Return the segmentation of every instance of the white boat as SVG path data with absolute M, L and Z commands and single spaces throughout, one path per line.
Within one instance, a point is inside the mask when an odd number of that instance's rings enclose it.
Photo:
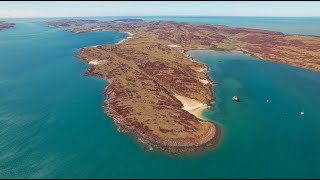
M 234 101 L 239 101 L 239 98 L 237 96 L 233 96 L 232 99 Z
M 304 115 L 304 112 L 302 110 L 301 115 Z

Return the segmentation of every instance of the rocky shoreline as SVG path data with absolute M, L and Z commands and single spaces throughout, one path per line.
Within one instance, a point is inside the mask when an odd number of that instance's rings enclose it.
M 222 136 L 222 131 L 220 127 L 216 123 L 208 121 L 200 120 L 212 124 L 214 127 L 214 132 L 211 132 L 203 142 L 197 143 L 187 142 L 188 145 L 181 145 L 181 142 L 172 142 L 171 145 L 163 145 L 167 142 L 162 142 L 152 137 L 147 134 L 143 134 L 139 133 L 136 129 L 129 128 L 121 123 L 127 120 L 124 118 L 112 105 L 117 97 L 114 92 L 110 89 L 108 85 L 114 82 L 114 78 L 105 78 L 100 75 L 93 72 L 94 66 L 90 66 L 85 73 L 86 76 L 93 76 L 101 78 L 107 80 L 108 84 L 105 88 L 104 93 L 106 97 L 103 106 L 105 110 L 105 113 L 109 115 L 113 120 L 119 132 L 125 132 L 136 138 L 145 149 L 151 150 L 155 149 L 174 155 L 185 155 L 203 152 L 214 147 L 218 145 L 221 140 Z M 82 58 L 78 56 L 85 47 L 80 48 L 80 53 L 75 57 L 82 59 L 89 64 L 89 60 L 85 58 Z M 209 71 L 209 67 L 207 65 L 203 64 L 206 68 L 206 71 Z M 213 95 L 212 97 L 207 103 L 214 101 Z M 185 53 L 190 50 L 184 50 L 185 56 L 189 56 Z M 208 76 L 208 78 L 212 83 L 212 81 Z
M 221 137 L 221 128 L 215 123 L 205 120 L 190 111 L 194 108 L 198 108 L 204 104 L 208 105 L 215 100 L 211 88 L 214 84 L 205 72 L 209 70 L 207 66 L 186 54 L 188 50 L 209 50 L 213 48 L 228 50 L 241 50 L 265 59 L 282 62 L 312 69 L 320 69 L 320 53 L 316 50 L 320 49 L 320 38 L 304 36 L 296 36 L 286 35 L 282 33 L 262 30 L 208 25 L 195 25 L 187 23 L 181 23 L 170 21 L 123 23 L 119 23 L 98 27 L 77 28 L 68 31 L 79 33 L 101 30 L 113 30 L 121 32 L 131 32 L 134 37 L 113 45 L 103 45 L 81 48 L 80 53 L 76 56 L 91 64 L 86 74 L 97 76 L 110 82 L 104 92 L 108 98 L 104 104 L 105 112 L 111 116 L 119 129 L 134 135 L 138 140 L 152 149 L 154 147 L 174 154 L 188 152 L 196 152 L 216 145 Z M 54 21 L 55 26 L 60 26 L 59 21 Z M 66 21 L 61 21 L 62 26 L 66 26 Z M 301 58 L 309 58 L 301 63 Z M 194 105 L 187 105 L 188 101 Z M 183 98 L 178 99 L 175 95 Z M 278 55 L 282 55 L 280 59 Z M 190 98 L 194 103 L 190 102 Z

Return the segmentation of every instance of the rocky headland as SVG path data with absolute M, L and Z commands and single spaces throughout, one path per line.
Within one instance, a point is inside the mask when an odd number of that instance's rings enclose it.
M 105 90 L 108 97 L 104 104 L 105 110 L 114 120 L 120 131 L 126 131 L 131 133 L 146 145 L 164 150 L 171 153 L 180 153 L 193 152 L 213 147 L 221 139 L 221 128 L 215 123 L 204 119 L 201 115 L 201 111 L 209 107 L 211 102 L 215 100 L 211 88 L 214 83 L 205 73 L 208 67 L 189 56 L 186 51 L 193 49 L 239 50 L 253 55 L 265 60 L 275 61 L 313 70 L 320 70 L 320 36 L 286 35 L 280 32 L 243 28 L 238 28 L 216 25 L 200 25 L 170 21 L 145 22 L 138 20 L 131 21 L 122 21 L 106 22 L 102 25 L 96 25 L 96 22 L 90 23 L 90 27 L 75 28 L 67 31 L 78 33 L 83 33 L 93 31 L 114 30 L 128 33 L 128 37 L 120 43 L 109 45 L 101 45 L 81 48 L 80 53 L 76 56 L 91 64 L 86 74 L 101 77 L 109 82 Z M 45 23 L 57 27 L 68 27 L 81 22 L 69 22 L 64 20 Z

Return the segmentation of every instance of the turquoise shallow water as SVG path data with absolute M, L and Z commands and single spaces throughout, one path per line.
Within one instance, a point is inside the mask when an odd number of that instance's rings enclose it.
M 78 48 L 84 46 L 115 43 L 124 38 L 126 34 L 111 31 L 77 34 L 70 33 L 41 24 L 41 19 L 18 19 L 16 28 L 0 31 L 0 177 L 57 178 L 126 178 L 150 177 L 155 178 L 192 178 L 199 177 L 203 178 L 260 177 L 320 177 L 319 169 L 320 165 L 320 138 L 320 114 L 318 110 L 320 85 L 320 73 L 290 66 L 261 60 L 236 52 L 192 51 L 191 55 L 205 63 L 211 68 L 209 76 L 221 84 L 213 89 L 218 100 L 213 109 L 208 110 L 203 114 L 208 118 L 213 119 L 223 127 L 224 136 L 221 144 L 214 150 L 201 154 L 185 157 L 172 157 L 162 153 L 145 151 L 132 137 L 117 131 L 110 118 L 103 113 L 102 103 L 105 97 L 102 92 L 106 82 L 98 78 L 83 76 L 88 65 L 73 57 L 78 52 Z M 238 95 L 242 102 L 235 103 L 230 100 L 233 95 Z M 306 113 L 303 117 L 299 114 L 302 110 Z M 266 104 L 266 98 L 271 101 Z

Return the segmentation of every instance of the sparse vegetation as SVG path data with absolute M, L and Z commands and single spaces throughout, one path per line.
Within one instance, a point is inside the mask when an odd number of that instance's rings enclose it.
M 241 50 L 265 60 L 275 61 L 315 70 L 320 70 L 320 37 L 315 36 L 287 35 L 277 32 L 262 30 L 209 25 L 198 25 L 168 21 L 160 21 L 156 22 L 146 22 L 111 24 L 98 27 L 76 28 L 69 31 L 80 33 L 101 30 L 114 30 L 133 33 L 133 37 L 118 45 L 103 45 L 96 47 L 83 47 L 78 57 L 88 62 L 95 60 L 102 63 L 98 63 L 90 67 L 87 74 L 101 77 L 108 80 L 109 84 L 106 90 L 109 98 L 105 105 L 106 109 L 119 126 L 143 139 L 142 141 L 168 151 L 194 151 L 213 145 L 220 136 L 218 126 L 208 121 L 203 121 L 186 111 L 182 109 L 182 103 L 174 97 L 175 93 L 207 104 L 214 99 L 211 90 L 211 83 L 205 84 L 198 79 L 207 79 L 206 75 L 199 70 L 207 68 L 203 64 L 193 60 L 185 54 L 186 50 L 191 49 Z M 171 44 L 179 45 L 173 49 L 167 46 Z

